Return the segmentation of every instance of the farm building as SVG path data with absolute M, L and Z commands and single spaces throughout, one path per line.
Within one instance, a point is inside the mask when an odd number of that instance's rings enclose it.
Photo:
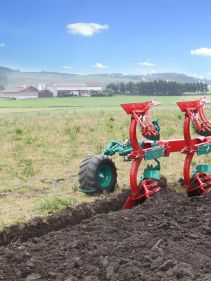
M 96 83 L 66 83 L 48 84 L 40 83 L 38 87 L 39 95 L 39 97 L 51 96 L 55 97 L 64 96 L 89 96 L 91 95 L 91 91 L 100 91 L 102 90 L 102 86 L 100 84 Z
M 22 86 L 18 87 L 15 87 L 7 89 L 4 90 L 0 92 L 0 97 L 7 98 L 18 99 L 22 99 L 37 98 L 38 96 L 38 91 L 35 87 L 29 86 Z

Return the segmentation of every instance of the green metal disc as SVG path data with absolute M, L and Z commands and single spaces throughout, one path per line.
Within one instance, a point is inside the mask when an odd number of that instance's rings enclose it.
M 199 155 L 205 155 L 211 152 L 211 144 L 207 143 L 208 144 L 205 144 L 201 146 L 198 147 L 197 155 L 201 156 Z
M 97 173 L 97 183 L 103 187 L 105 189 L 107 189 L 111 183 L 112 181 L 112 171 L 110 167 L 106 165 L 101 165 Z
M 197 166 L 194 168 L 194 171 L 195 173 L 200 172 L 204 172 L 211 173 L 211 166 L 205 164 L 201 164 Z
M 146 169 L 144 172 L 143 177 L 143 179 L 146 179 L 151 178 L 156 180 L 160 180 L 160 172 L 157 170 L 150 169 Z
M 158 147 L 153 147 L 153 149 L 148 151 L 145 151 L 144 154 L 144 160 L 152 160 L 157 159 L 165 155 L 165 149 L 162 147 L 160 147 L 156 146 Z

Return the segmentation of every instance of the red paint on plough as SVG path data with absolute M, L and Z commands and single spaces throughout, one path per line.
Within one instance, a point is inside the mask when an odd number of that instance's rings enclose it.
M 200 165 L 196 167 L 196 171 L 191 175 L 191 163 L 195 154 L 202 155 L 208 154 L 211 150 L 211 124 L 206 117 L 204 110 L 204 106 L 211 102 L 204 98 L 199 99 L 201 100 L 180 102 L 176 103 L 184 114 L 184 124 L 183 129 L 184 135 L 184 139 L 170 140 L 159 140 L 159 130 L 150 118 L 150 111 L 152 107 L 160 104 L 157 100 L 152 100 L 151 102 L 122 104 L 121 106 L 126 112 L 131 115 L 130 132 L 129 130 L 130 139 L 130 143 L 132 147 L 132 151 L 127 157 L 133 161 L 130 172 L 130 178 L 131 194 L 125 203 L 124 208 L 131 208 L 142 201 L 150 197 L 155 193 L 159 191 L 158 181 L 154 178 L 149 178 L 143 179 L 140 184 L 137 181 L 137 176 L 140 164 L 143 159 L 148 160 L 156 159 L 160 157 L 167 157 L 172 153 L 179 152 L 184 154 L 185 158 L 183 170 L 184 178 L 184 185 L 188 196 L 197 195 L 211 191 L 211 181 L 210 166 L 204 165 Z M 137 137 L 137 126 L 139 126 L 142 136 L 148 139 L 140 144 Z M 201 137 L 196 137 L 192 138 L 190 129 L 191 122 L 196 132 Z

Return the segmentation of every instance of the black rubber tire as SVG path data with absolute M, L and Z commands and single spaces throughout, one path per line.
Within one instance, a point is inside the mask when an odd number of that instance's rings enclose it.
M 114 163 L 111 159 L 106 156 L 102 155 L 93 155 L 95 156 L 90 156 L 83 160 L 80 166 L 79 177 L 79 187 L 82 192 L 90 194 L 102 193 L 103 192 L 110 193 L 114 191 L 115 189 L 116 184 L 117 180 L 117 171 L 116 167 Z M 107 166 L 111 169 L 112 173 L 112 177 L 111 182 L 108 187 L 104 188 L 98 183 L 97 179 L 97 175 L 98 171 L 102 165 Z

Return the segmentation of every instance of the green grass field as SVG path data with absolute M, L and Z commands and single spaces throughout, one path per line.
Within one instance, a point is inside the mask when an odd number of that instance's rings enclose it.
M 128 128 L 130 119 L 120 107 L 120 103 L 149 101 L 151 97 L 118 97 L 100 98 L 62 98 L 27 100 L 12 100 L 0 99 L 0 126 L 1 130 L 0 139 L 0 228 L 19 222 L 23 222 L 35 216 L 42 216 L 54 211 L 86 201 L 94 200 L 95 198 L 86 196 L 78 190 L 77 175 L 80 163 L 87 155 L 99 154 L 110 140 L 117 140 L 124 142 L 128 135 Z M 163 104 L 153 110 L 153 117 L 159 117 L 160 122 L 162 139 L 182 137 L 183 115 L 176 106 L 176 101 L 193 99 L 190 97 L 156 97 Z M 184 155 L 176 154 L 168 158 L 163 158 L 161 162 L 162 166 L 161 173 L 168 177 L 169 182 L 176 182 L 182 174 L 182 170 Z M 129 185 L 129 177 L 130 163 L 124 162 L 118 157 L 113 157 L 118 169 L 118 187 L 117 191 Z M 211 159 L 207 156 L 200 159 L 203 163 L 205 157 L 207 163 L 211 163 Z M 207 109 L 208 115 L 211 120 L 210 105 Z M 194 162 L 198 162 L 197 157 Z
M 101 110 L 99 109 L 107 110 L 114 109 L 121 110 L 120 105 L 121 103 L 138 102 L 142 102 L 147 100 L 151 100 L 149 96 L 139 96 L 141 97 L 135 96 L 116 96 L 112 97 L 81 97 L 59 98 L 47 98 L 39 99 L 17 100 L 6 99 L 0 98 L 0 110 L 6 111 L 11 111 L 8 109 L 13 109 L 13 108 L 22 110 L 35 109 L 33 110 L 44 109 L 58 109 L 79 110 L 83 110 L 81 109 L 90 110 Z M 176 108 L 176 101 L 188 100 L 192 98 L 192 96 L 184 96 L 180 97 L 174 96 L 169 97 L 162 96 L 156 97 L 161 103 L 161 108 L 164 107 L 169 109 Z M 194 96 L 196 99 L 200 96 Z

